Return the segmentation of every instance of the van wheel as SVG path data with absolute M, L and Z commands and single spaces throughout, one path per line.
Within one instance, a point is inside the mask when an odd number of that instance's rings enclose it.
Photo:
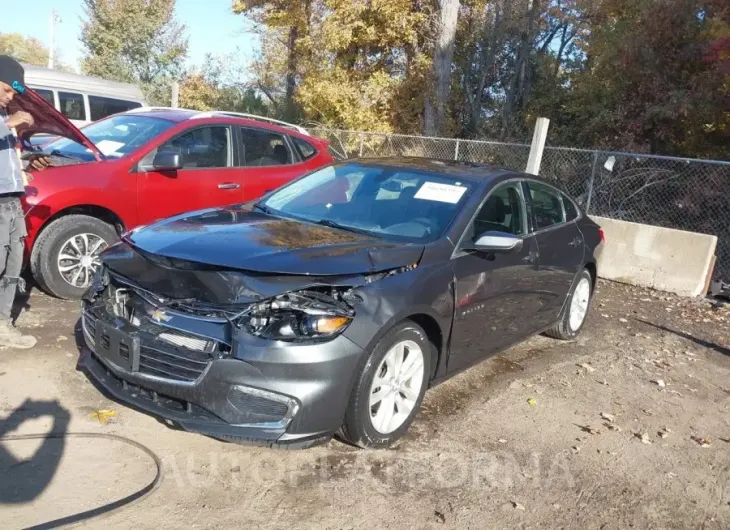
M 93 274 L 100 263 L 99 256 L 103 250 L 118 240 L 118 236 L 114 227 L 96 218 L 85 215 L 68 215 L 53 221 L 40 235 L 33 248 L 31 259 L 31 272 L 41 288 L 48 293 L 61 299 L 78 299 L 82 296 L 92 281 Z

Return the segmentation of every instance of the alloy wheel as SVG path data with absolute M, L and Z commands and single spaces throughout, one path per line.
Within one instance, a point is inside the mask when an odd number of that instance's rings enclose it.
M 424 363 L 423 351 L 415 341 L 405 340 L 395 344 L 386 354 L 381 362 L 371 385 L 369 402 L 370 418 L 373 428 L 381 434 L 390 434 L 406 422 L 416 405 L 423 385 Z
M 569 324 L 572 331 L 577 331 L 581 326 L 586 316 L 588 309 L 591 292 L 591 284 L 589 279 L 584 277 L 580 279 L 579 283 L 576 286 L 571 301 L 569 319 Z

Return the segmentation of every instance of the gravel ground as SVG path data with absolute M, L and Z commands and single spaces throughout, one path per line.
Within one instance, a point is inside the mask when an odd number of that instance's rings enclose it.
M 214 527 L 346 529 L 363 527 L 422 528 L 730 528 L 730 306 L 715 308 L 710 303 L 602 282 L 586 327 L 579 340 L 568 343 L 537 337 L 471 369 L 431 391 L 408 435 L 391 451 L 361 451 L 336 441 L 315 449 L 287 452 L 238 446 L 171 429 L 152 418 L 105 399 L 76 368 L 78 352 L 74 332 L 79 304 L 52 300 L 34 291 L 19 318 L 19 326 L 40 336 L 40 347 L 30 352 L 0 351 L 0 434 L 23 434 L 56 431 L 110 433 L 126 436 L 151 448 L 162 460 L 164 475 L 161 486 L 142 501 L 104 516 L 94 526 L 147 528 Z M 68 437 L 60 441 L 0 441 L 0 518 L 3 528 L 21 528 L 91 509 L 133 493 L 153 480 L 155 464 L 139 450 L 116 441 Z M 91 414 L 100 409 L 113 409 L 117 414 L 104 425 Z

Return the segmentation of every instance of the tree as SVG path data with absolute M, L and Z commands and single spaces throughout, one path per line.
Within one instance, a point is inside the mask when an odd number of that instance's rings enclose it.
M 257 66 L 262 78 L 258 88 L 266 93 L 272 104 L 278 107 L 279 113 L 284 119 L 293 120 L 299 113 L 294 97 L 302 57 L 306 52 L 312 13 L 313 0 L 298 0 L 294 1 L 282 0 L 234 0 L 232 8 L 234 13 L 247 15 L 253 20 L 269 29 L 265 50 L 262 60 L 267 61 L 279 57 L 285 56 L 285 88 L 282 97 L 275 96 L 276 88 L 272 86 L 273 77 L 280 77 L 260 60 Z M 273 54 L 271 49 L 276 49 L 279 53 Z
M 39 66 L 46 66 L 48 59 L 48 48 L 38 40 L 32 37 L 26 37 L 17 33 L 0 33 L 0 54 L 9 55 L 21 62 Z
M 256 86 L 279 116 L 295 107 L 293 117 L 342 128 L 495 138 L 527 142 L 538 115 L 551 118 L 550 143 L 712 157 L 730 157 L 730 3 L 720 0 L 234 0 L 234 9 L 257 22 L 262 38 L 262 53 L 252 68 Z
M 26 37 L 17 33 L 0 33 L 0 54 L 9 55 L 21 62 L 37 66 L 46 66 L 48 63 L 49 50 L 43 43 L 32 37 Z M 56 61 L 56 69 L 63 71 L 72 71 L 69 66 L 57 60 Z M 56 53 L 57 58 L 59 53 Z
M 438 0 L 438 21 L 436 43 L 433 60 L 433 76 L 435 87 L 433 96 L 427 96 L 426 101 L 424 130 L 427 135 L 445 134 L 446 128 L 446 111 L 449 104 L 451 87 L 452 65 L 460 4 L 459 0 Z
M 180 86 L 179 101 L 181 107 L 199 110 L 222 110 L 247 113 L 265 116 L 270 115 L 270 110 L 263 100 L 261 95 L 252 87 L 242 81 L 242 66 L 236 64 L 234 56 L 214 57 L 209 54 L 205 58 L 203 65 L 200 69 L 189 72 Z
M 81 67 L 84 73 L 112 80 L 139 84 L 145 92 L 149 102 L 169 104 L 169 85 L 171 80 L 180 77 L 188 45 L 184 27 L 175 20 L 174 14 L 175 0 L 84 0 L 87 19 L 82 28 L 81 41 L 86 51 Z

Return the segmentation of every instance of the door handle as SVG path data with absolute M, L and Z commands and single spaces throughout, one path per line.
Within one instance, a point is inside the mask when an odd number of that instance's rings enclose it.
M 238 189 L 240 188 L 240 184 L 234 183 L 220 183 L 222 184 L 218 184 L 218 188 L 221 189 Z
M 530 252 L 527 256 L 523 258 L 523 261 L 529 263 L 535 263 L 539 257 L 539 253 L 537 252 Z
M 579 237 L 575 237 L 569 244 L 569 246 L 575 247 L 580 245 L 583 242 L 581 238 Z

